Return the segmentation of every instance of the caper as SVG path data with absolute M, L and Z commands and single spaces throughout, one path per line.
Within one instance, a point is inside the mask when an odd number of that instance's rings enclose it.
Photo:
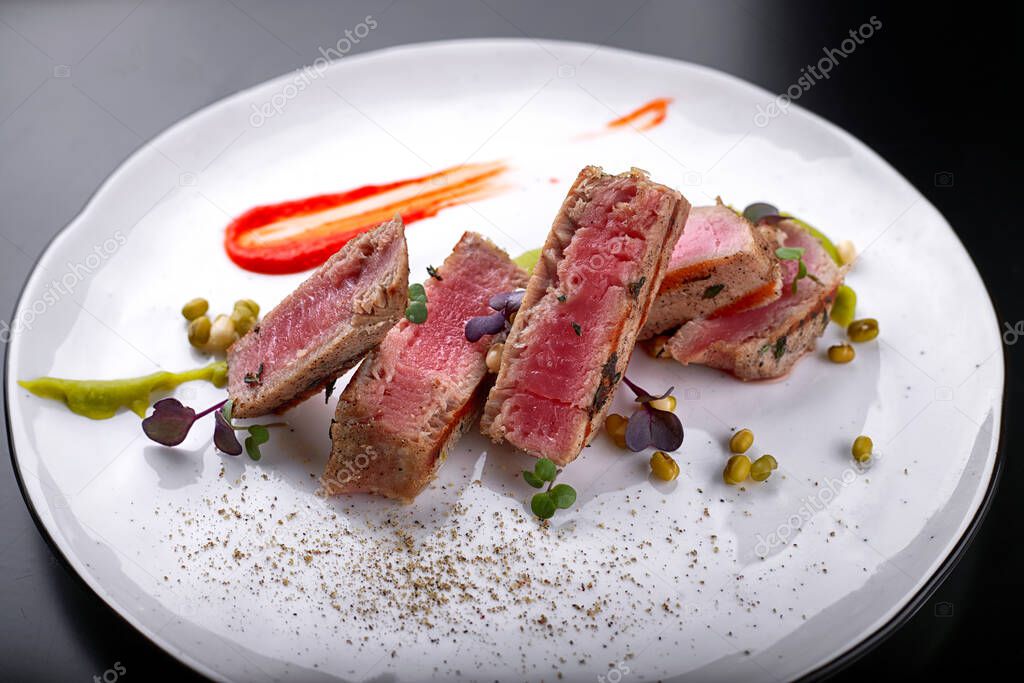
M 256 324 L 256 317 L 252 313 L 252 309 L 244 302 L 240 301 L 235 303 L 235 307 L 230 317 L 236 331 L 240 336 L 245 334 Z
M 229 316 L 219 315 L 212 323 L 208 342 L 208 346 L 215 351 L 224 351 L 236 340 L 236 332 L 234 324 Z
M 739 484 L 746 480 L 749 476 L 752 464 L 749 458 L 745 455 L 733 455 L 729 459 L 723 472 L 723 478 L 726 484 L 733 485 Z
M 855 356 L 854 348 L 849 344 L 841 344 L 830 346 L 827 352 L 828 357 L 833 363 L 842 364 L 851 362 Z
M 249 309 L 253 318 L 258 318 L 260 307 L 253 299 L 243 299 L 235 302 L 235 309 L 239 309 L 239 306 L 244 306 Z
M 670 339 L 668 335 L 658 335 L 643 343 L 643 346 L 649 355 L 654 358 L 670 358 L 670 353 L 667 345 Z
M 847 334 L 851 341 L 856 342 L 866 342 L 875 339 L 879 333 L 879 326 L 877 320 L 870 318 L 856 320 L 850 323 L 847 329 Z
M 830 316 L 831 320 L 844 327 L 848 327 L 854 319 L 856 308 L 857 299 L 856 292 L 850 287 L 844 284 L 840 286 L 837 290 L 834 303 L 830 312 Z
M 188 340 L 191 345 L 198 347 L 205 345 L 209 340 L 211 329 L 211 322 L 208 316 L 202 315 L 191 320 L 188 326 Z
M 854 441 L 852 445 L 851 452 L 854 459 L 860 463 L 866 463 L 871 459 L 873 448 L 873 443 L 871 438 L 865 435 L 859 435 Z
M 750 471 L 750 478 L 761 483 L 769 478 L 773 470 L 777 469 L 778 463 L 772 455 L 766 454 L 758 458 L 751 464 Z
M 677 402 L 674 396 L 669 395 L 663 398 L 652 400 L 647 403 L 652 408 L 667 412 L 674 412 Z
M 415 324 L 422 324 L 427 320 L 428 316 L 427 306 L 423 301 L 414 300 L 409 302 L 408 306 L 405 312 L 405 317 L 411 322 Z
M 737 454 L 745 453 L 751 446 L 754 440 L 754 435 L 750 429 L 741 429 L 732 436 L 729 443 L 730 451 Z
M 191 321 L 196 319 L 201 316 L 205 315 L 209 308 L 208 300 L 201 298 L 194 298 L 186 303 L 181 310 L 182 315 L 186 320 Z
M 504 344 L 499 342 L 490 347 L 485 357 L 485 363 L 488 371 L 495 374 L 499 372 Z
M 674 480 L 678 477 L 680 470 L 678 463 L 669 455 L 661 451 L 655 451 L 650 458 L 650 464 L 652 472 L 657 478 L 666 481 L 670 481 Z
M 628 419 L 621 415 L 612 413 L 607 416 L 605 420 L 605 430 L 611 440 L 620 448 L 626 449 L 625 435 L 628 423 Z

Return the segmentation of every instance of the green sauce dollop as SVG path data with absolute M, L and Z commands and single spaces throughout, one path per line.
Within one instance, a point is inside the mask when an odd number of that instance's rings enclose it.
M 201 368 L 175 373 L 163 371 L 139 377 L 115 380 L 78 380 L 44 377 L 17 382 L 21 386 L 37 396 L 64 402 L 72 412 L 93 419 L 107 419 L 113 417 L 120 408 L 127 408 L 144 418 L 150 403 L 150 394 L 155 391 L 168 391 L 185 382 L 200 380 L 208 381 L 219 388 L 227 385 L 227 365 L 225 361 L 218 361 Z
M 532 272 L 533 268 L 539 260 L 542 249 L 538 248 L 525 252 L 512 260 L 527 272 Z

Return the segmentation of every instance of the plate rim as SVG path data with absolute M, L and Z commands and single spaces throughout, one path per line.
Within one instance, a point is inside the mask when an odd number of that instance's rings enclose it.
M 799 681 L 815 681 L 830 678 L 871 652 L 909 621 L 953 572 L 977 535 L 991 508 L 1005 467 L 1006 421 L 1008 394 L 1006 384 L 1007 348 L 1001 343 L 1002 392 L 998 430 L 991 473 L 978 507 L 952 549 L 920 587 L 892 617 L 866 636 L 824 663 L 800 676 Z M 174 646 L 119 609 L 74 566 L 44 524 L 27 490 L 12 436 L 11 398 L 8 392 L 12 339 L 5 345 L 3 374 L 4 400 L 4 423 L 12 467 L 19 490 L 35 526 L 64 569 L 92 594 L 117 618 L 162 651 L 194 671 L 212 680 L 222 680 L 222 676 L 186 652 Z M 597 50 L 682 65 L 736 82 L 774 97 L 767 89 L 721 69 L 677 58 L 582 41 L 504 37 L 418 41 L 372 50 L 332 62 L 328 69 L 339 69 L 344 64 L 402 52 L 437 48 L 506 45 L 547 45 Z M 300 69 L 293 69 L 228 94 L 187 114 L 143 142 L 116 166 L 87 198 L 72 218 L 47 240 L 21 285 L 16 297 L 11 319 L 15 318 L 39 264 L 68 232 L 89 211 L 96 199 L 126 168 L 164 137 L 254 90 L 286 79 Z M 795 109 L 862 150 L 884 165 L 947 223 L 953 236 L 965 252 L 998 320 L 999 309 L 972 255 L 944 215 L 898 170 L 868 144 L 824 117 L 795 103 Z

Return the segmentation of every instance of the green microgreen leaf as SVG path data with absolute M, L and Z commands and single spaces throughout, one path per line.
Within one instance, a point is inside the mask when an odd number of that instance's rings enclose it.
M 247 429 L 250 435 L 258 445 L 265 443 L 269 440 L 270 434 L 268 429 L 265 425 L 250 425 Z
M 556 479 L 558 472 L 557 467 L 554 462 L 546 458 L 540 458 L 535 465 L 534 474 L 543 481 L 552 482 Z
M 541 492 L 534 495 L 531 500 L 531 510 L 537 517 L 543 520 L 550 519 L 554 514 L 557 508 L 556 503 L 548 492 Z
M 571 325 L 573 330 L 577 337 L 582 335 L 582 329 L 580 325 L 576 322 L 572 322 Z
M 423 303 L 427 303 L 427 298 L 424 286 L 419 283 L 411 283 L 408 288 L 408 297 L 410 301 L 422 301 Z
M 525 481 L 531 486 L 535 488 L 542 488 L 544 483 L 533 471 L 524 470 L 522 474 Z
M 414 300 L 409 303 L 405 312 L 405 316 L 411 323 L 418 324 L 424 323 L 428 317 L 428 311 L 426 303 L 422 301 Z
M 575 490 L 570 486 L 566 484 L 558 484 L 549 490 L 549 494 L 556 507 L 560 509 L 568 509 L 575 503 L 577 495 Z
M 245 449 L 249 457 L 254 461 L 259 461 L 261 458 L 261 454 L 259 446 L 253 436 L 250 436 L 245 439 L 244 443 Z
M 776 255 L 779 259 L 786 260 L 797 260 L 801 259 L 805 251 L 805 249 L 801 247 L 780 247 L 775 250 Z
M 443 281 L 443 278 L 435 267 L 429 264 L 426 269 L 429 276 L 439 281 Z

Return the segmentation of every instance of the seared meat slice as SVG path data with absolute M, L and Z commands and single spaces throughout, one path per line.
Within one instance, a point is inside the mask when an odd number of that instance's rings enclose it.
M 233 414 L 238 417 L 254 417 L 275 411 L 281 412 L 309 397 L 352 367 L 371 349 L 377 346 L 403 313 L 407 303 L 408 273 L 407 249 L 402 221 L 397 217 L 351 240 L 262 319 L 259 324 L 229 348 L 228 359 L 229 375 L 228 392 L 233 401 Z
M 778 298 L 782 288 L 781 270 L 773 253 L 775 245 L 765 238 L 763 231 L 720 202 L 714 206 L 696 207 L 691 210 L 683 233 L 674 248 L 667 272 L 640 336 L 645 339 L 678 326 L 691 319 L 722 316 L 762 306 Z
M 429 278 L 424 284 L 428 300 L 428 318 L 422 325 L 402 320 L 387 335 L 380 347 L 368 355 L 342 394 L 331 430 L 332 452 L 321 483 L 329 494 L 367 492 L 409 501 L 432 481 L 447 452 L 478 416 L 490 382 L 484 359 L 491 344 L 502 339 L 492 335 L 472 343 L 465 338 L 465 324 L 470 318 L 493 313 L 487 303 L 494 294 L 522 288 L 526 285 L 527 274 L 510 260 L 507 254 L 482 236 L 467 231 L 438 271 L 441 279 Z
M 668 350 L 678 362 L 701 364 L 724 370 L 743 380 L 775 378 L 785 375 L 802 355 L 813 349 L 817 339 L 828 325 L 830 312 L 837 288 L 842 282 L 846 270 L 836 265 L 817 239 L 791 221 L 782 221 L 779 225 L 785 246 L 805 248 L 803 259 L 810 276 L 798 280 L 796 292 L 792 292 L 792 283 L 797 273 L 797 261 L 782 261 L 784 286 L 781 298 L 767 306 L 713 319 L 693 320 L 683 325 L 668 343 Z
M 673 247 L 683 228 L 690 205 L 677 191 L 651 181 L 640 169 L 612 177 L 594 166 L 582 169 L 555 219 L 504 348 L 500 372 L 488 399 L 480 428 L 496 442 L 506 441 L 532 455 L 548 458 L 561 465 L 571 462 L 594 436 L 626 366 L 638 334 L 661 282 Z

